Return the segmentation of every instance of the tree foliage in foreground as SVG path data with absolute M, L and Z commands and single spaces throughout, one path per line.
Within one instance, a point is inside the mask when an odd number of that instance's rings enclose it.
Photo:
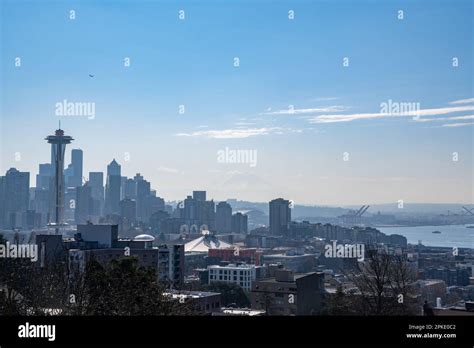
M 358 263 L 358 269 L 345 275 L 355 286 L 355 291 L 351 293 L 344 292 L 341 286 L 338 287 L 335 295 L 329 297 L 327 309 L 327 313 L 331 315 L 415 315 L 419 313 L 418 306 L 419 305 L 411 289 L 410 284 L 416 279 L 413 269 L 411 268 L 404 255 L 391 254 L 384 250 L 377 249 L 373 246 L 368 246 L 364 262 Z
M 0 259 L 0 315 L 126 315 L 130 316 L 139 315 L 176 315 L 197 314 L 190 303 L 181 303 L 177 300 L 173 300 L 165 294 L 168 290 L 158 282 L 154 270 L 139 267 L 137 258 L 129 257 L 113 261 L 106 265 L 102 265 L 94 260 L 90 260 L 86 265 L 85 273 L 68 269 L 66 260 L 58 260 L 42 268 L 29 260 L 21 259 Z M 0 243 L 6 242 L 0 234 Z

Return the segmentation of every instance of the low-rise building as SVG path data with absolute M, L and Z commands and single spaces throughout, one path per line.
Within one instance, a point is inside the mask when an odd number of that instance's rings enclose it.
M 260 309 L 265 310 L 268 315 L 316 315 L 320 313 L 322 308 L 324 292 L 324 274 L 314 272 L 302 274 L 295 274 L 291 271 L 286 269 L 277 269 L 275 272 L 275 277 L 255 281 L 252 286 L 250 297 L 253 309 Z
M 224 266 L 212 265 L 207 267 L 208 273 L 208 284 L 211 284 L 213 282 L 218 282 L 233 283 L 238 285 L 248 292 L 252 286 L 252 282 L 256 280 L 257 276 L 257 270 L 259 267 L 253 265 L 241 264 L 243 265 L 229 264 L 231 265 Z
M 215 313 L 220 311 L 221 307 L 221 294 L 213 292 L 193 291 L 174 291 L 166 292 L 163 294 L 172 298 L 172 299 L 184 304 L 190 304 L 194 310 L 199 312 L 203 314 L 210 314 Z
M 163 245 L 158 247 L 143 249 L 131 249 L 127 250 L 120 248 L 89 249 L 89 250 L 69 249 L 69 265 L 70 269 L 76 269 L 83 272 L 88 261 L 93 259 L 102 264 L 106 264 L 111 261 L 126 257 L 135 257 L 138 261 L 139 267 L 149 268 L 153 268 L 156 273 L 158 281 L 172 287 L 184 284 L 184 245 L 173 245 L 171 246 Z

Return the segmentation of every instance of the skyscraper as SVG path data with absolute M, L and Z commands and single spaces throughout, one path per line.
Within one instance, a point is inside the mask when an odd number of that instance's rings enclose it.
M 91 220 L 92 210 L 93 206 L 92 191 L 91 187 L 87 183 L 83 186 L 76 187 L 76 193 L 75 216 L 75 224 L 84 224 Z
M 34 199 L 32 208 L 41 215 L 41 225 L 44 226 L 49 220 L 48 216 L 50 212 L 50 205 L 51 197 L 50 186 L 52 182 L 52 167 L 51 163 L 46 163 L 42 164 L 39 164 L 39 172 L 36 176 L 36 186 L 34 194 Z
M 269 202 L 270 218 L 270 235 L 286 235 L 288 230 L 288 226 L 291 221 L 291 216 L 290 201 L 279 198 Z
M 233 215 L 232 216 L 232 221 L 231 219 L 232 227 L 232 231 L 233 233 L 246 234 L 248 231 L 248 216 L 239 212 Z
M 64 158 L 66 145 L 70 143 L 74 140 L 72 137 L 64 135 L 64 131 L 60 128 L 56 130 L 54 135 L 50 135 L 44 139 L 51 144 L 51 151 L 52 183 L 51 187 L 52 197 L 51 211 L 50 216 L 51 222 L 54 222 L 56 226 L 60 225 L 63 221 L 64 201 L 64 179 L 63 175 L 64 167 Z M 56 233 L 59 233 L 59 229 L 56 227 Z
M 197 223 L 197 206 L 196 202 L 193 198 L 192 196 L 187 196 L 187 197 L 184 201 L 184 212 L 183 210 L 185 220 L 187 225 L 191 225 Z
M 107 167 L 107 180 L 106 189 L 105 206 L 105 210 L 107 214 L 115 214 L 119 215 L 120 211 L 119 203 L 121 196 L 121 167 L 114 158 L 113 160 Z
M 206 191 L 193 191 L 193 199 L 197 201 L 206 201 Z
M 99 200 L 102 201 L 104 200 L 104 183 L 103 172 L 89 172 L 89 179 L 88 184 L 91 188 L 91 192 L 93 199 Z
M 82 186 L 83 172 L 83 151 L 80 149 L 72 149 L 71 154 L 72 175 L 69 179 L 69 186 L 73 187 L 77 187 Z
M 94 216 L 99 217 L 102 215 L 104 203 L 104 176 L 102 172 L 89 172 L 89 179 L 88 184 L 91 189 L 92 203 L 92 207 L 91 214 Z
M 129 228 L 130 226 L 136 222 L 136 214 L 137 210 L 136 201 L 128 198 L 127 198 L 119 202 L 120 208 L 120 215 L 122 218 L 122 225 Z
M 203 225 L 207 226 L 207 230 L 214 231 L 215 229 L 215 205 L 213 200 L 209 201 L 197 201 L 197 216 L 200 224 Z
M 4 198 L 5 226 L 8 228 L 13 228 L 22 227 L 22 215 L 28 210 L 29 202 L 29 172 L 21 172 L 14 168 L 10 168 L 6 173 L 4 180 Z
M 139 221 L 148 222 L 150 216 L 148 206 L 151 186 L 149 182 L 143 179 L 143 177 L 137 174 L 134 179 L 136 182 L 136 192 L 137 214 L 137 220 Z
M 136 184 L 135 180 L 131 179 L 127 179 L 125 182 L 123 189 L 123 194 L 124 198 L 136 199 Z
M 39 173 L 36 177 L 36 189 L 49 190 L 50 183 L 51 183 L 52 170 L 52 166 L 49 162 L 44 164 L 39 164 Z
M 113 159 L 111 163 L 107 166 L 107 176 L 113 176 L 111 175 L 117 176 L 121 176 L 121 167 L 115 159 Z
M 225 202 L 221 202 L 217 204 L 216 209 L 216 231 L 219 233 L 231 233 L 232 231 L 232 209 L 231 205 Z

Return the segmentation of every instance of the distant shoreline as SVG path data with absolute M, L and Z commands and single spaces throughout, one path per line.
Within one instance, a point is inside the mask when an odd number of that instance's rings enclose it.
M 428 224 L 430 225 L 424 224 L 411 224 L 409 225 L 376 225 L 368 226 L 366 227 L 379 228 L 391 228 L 410 227 L 429 227 L 448 226 L 467 226 L 474 225 L 474 224 Z

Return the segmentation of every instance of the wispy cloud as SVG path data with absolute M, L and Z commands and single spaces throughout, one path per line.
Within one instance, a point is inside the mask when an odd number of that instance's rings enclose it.
M 319 97 L 309 100 L 312 101 L 318 101 L 316 102 L 325 101 L 331 101 L 336 100 L 341 98 L 338 97 Z
M 431 128 L 454 128 L 461 127 L 470 126 L 474 125 L 474 123 L 472 122 L 469 122 L 465 123 L 456 123 L 444 124 L 439 126 L 433 127 Z
M 270 134 L 284 131 L 284 129 L 279 127 L 272 127 L 270 128 L 241 128 L 231 129 L 215 130 L 197 131 L 189 133 L 181 133 L 175 134 L 175 136 L 192 137 L 204 137 L 218 139 L 248 138 L 253 136 L 266 135 Z
M 456 112 L 474 111 L 474 105 L 470 105 L 468 106 L 446 107 L 440 108 L 428 109 L 424 109 L 409 111 L 402 114 L 394 114 L 378 112 L 379 113 L 367 113 L 345 114 L 341 114 L 321 115 L 313 117 L 309 119 L 310 123 L 325 123 L 348 122 L 359 120 L 376 119 L 388 118 L 393 117 L 415 117 L 443 115 Z
M 174 168 L 164 167 L 165 166 L 161 166 L 157 169 L 159 172 L 170 173 L 179 173 L 179 170 Z
M 450 102 L 449 104 L 457 105 L 458 104 L 467 104 L 474 103 L 474 98 L 470 98 L 468 99 L 464 99 Z
M 474 115 L 466 115 L 464 116 L 459 116 L 447 117 L 427 118 L 421 118 L 414 120 L 417 122 L 425 122 L 442 121 L 446 121 L 465 120 L 474 119 Z
M 254 122 L 236 122 L 235 125 L 238 126 L 244 126 L 253 125 L 256 123 Z
M 262 113 L 259 115 L 291 115 L 312 114 L 318 113 L 337 112 L 347 111 L 347 108 L 343 106 L 339 106 L 335 105 L 336 106 L 332 106 L 317 108 L 291 109 L 293 108 L 284 109 Z

